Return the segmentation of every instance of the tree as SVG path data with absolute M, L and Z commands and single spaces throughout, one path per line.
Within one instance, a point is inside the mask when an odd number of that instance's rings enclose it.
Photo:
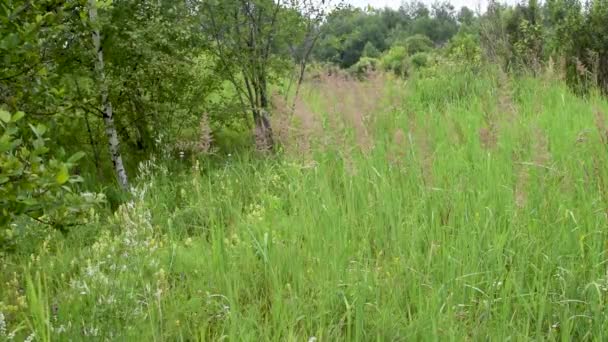
M 463 25 L 472 25 L 474 20 L 475 20 L 475 14 L 472 10 L 465 6 L 462 6 L 457 15 L 457 19 L 460 24 Z
M 422 52 L 430 52 L 433 48 L 433 41 L 428 37 L 420 34 L 416 34 L 407 38 L 402 44 L 407 50 L 407 54 L 411 55 Z
M 310 0 L 231 0 L 229 1 L 204 1 L 200 6 L 202 11 L 203 29 L 213 40 L 211 51 L 215 54 L 222 71 L 233 85 L 237 92 L 244 110 L 249 111 L 252 115 L 255 128 L 257 145 L 263 149 L 272 149 L 274 144 L 272 130 L 269 117 L 269 101 L 268 88 L 270 83 L 291 71 L 293 42 L 306 40 L 306 20 L 310 19 L 307 15 L 317 11 L 321 5 Z
M 409 65 L 407 49 L 405 47 L 397 45 L 398 46 L 394 46 L 382 57 L 381 62 L 383 68 L 388 71 L 392 71 L 394 73 L 399 76 L 407 76 L 409 69 Z
M 106 128 L 106 133 L 108 140 L 110 156 L 114 167 L 117 179 L 119 184 L 124 190 L 128 190 L 129 185 L 126 171 L 123 163 L 122 156 L 120 152 L 120 145 L 113 116 L 112 104 L 108 97 L 108 87 L 105 74 L 104 56 L 101 47 L 101 35 L 98 27 L 97 6 L 96 0 L 89 0 L 89 17 L 93 27 L 92 36 L 94 51 L 97 58 L 95 65 L 99 85 L 103 117 Z
M 365 57 L 372 58 L 376 58 L 380 57 L 381 53 L 372 43 L 368 41 L 365 46 L 363 50 L 362 56 Z
M 395 17 L 395 12 L 389 9 L 367 11 L 363 11 L 357 8 L 345 7 L 332 12 L 322 26 L 323 35 L 314 54 L 318 59 L 338 64 L 343 68 L 347 68 L 357 63 L 364 54 L 365 46 L 369 43 L 381 52 L 388 48 L 387 40 L 390 30 L 400 23 Z

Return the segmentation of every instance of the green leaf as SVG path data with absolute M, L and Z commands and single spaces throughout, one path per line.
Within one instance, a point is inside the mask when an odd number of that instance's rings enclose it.
M 77 152 L 68 159 L 68 163 L 72 164 L 77 162 L 79 160 L 85 156 L 85 153 L 83 152 Z
M 57 183 L 61 185 L 66 183 L 69 179 L 69 175 L 67 165 L 63 164 L 62 163 L 60 170 L 56 176 L 55 178 L 57 182 Z
M 10 138 L 8 135 L 3 135 L 5 136 L 0 137 L 0 153 L 2 153 L 8 151 L 12 146 Z
M 4 110 L 0 109 L 0 120 L 1 120 L 6 123 L 9 123 L 11 120 L 11 114 L 8 112 Z
M 42 135 L 46 132 L 47 129 L 45 125 L 39 124 L 36 126 L 31 125 L 33 124 L 29 124 L 30 127 L 33 133 L 40 139 L 42 139 Z
M 12 117 L 11 123 L 12 122 L 16 122 L 22 119 L 25 115 L 25 113 L 21 112 L 16 112 Z
M 47 127 L 41 124 L 38 124 L 36 127 L 36 129 L 39 135 L 41 136 L 45 134 L 47 130 Z

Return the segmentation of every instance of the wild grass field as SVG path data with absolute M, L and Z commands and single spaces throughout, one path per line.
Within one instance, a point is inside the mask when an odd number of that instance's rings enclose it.
M 293 115 L 277 94 L 274 130 L 283 150 L 265 158 L 252 153 L 235 153 L 222 160 L 153 160 L 141 165 L 132 200 L 107 217 L 91 211 L 92 224 L 77 228 L 65 236 L 54 232 L 44 241 L 32 240 L 30 249 L 4 258 L 0 264 L 0 340 L 73 341 L 321 341 L 604 340 L 608 338 L 606 308 L 608 297 L 608 229 L 608 100 L 597 95 L 575 96 L 556 75 L 510 77 L 494 70 L 478 73 L 450 70 L 403 81 L 380 74 L 362 82 L 326 75 L 307 81 Z

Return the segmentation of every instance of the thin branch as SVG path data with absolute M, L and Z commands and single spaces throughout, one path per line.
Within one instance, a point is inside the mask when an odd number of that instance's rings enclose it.
M 219 29 L 215 20 L 213 13 L 214 12 L 210 7 L 207 1 L 207 7 L 211 23 L 213 27 L 213 36 L 216 41 L 216 44 L 219 51 L 216 55 L 220 61 L 223 65 L 228 74 L 229 80 L 235 87 L 237 91 L 240 102 L 244 109 L 246 107 L 242 95 L 244 92 L 240 87 L 235 77 L 232 73 L 230 68 L 226 61 L 228 55 L 223 51 L 222 42 L 219 35 Z

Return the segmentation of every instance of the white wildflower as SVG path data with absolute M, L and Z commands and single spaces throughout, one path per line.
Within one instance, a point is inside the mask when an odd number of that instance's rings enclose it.
M 6 327 L 6 323 L 4 314 L 1 311 L 0 314 L 0 336 L 6 336 L 6 331 L 7 333 Z
M 34 331 L 33 333 L 32 333 L 23 341 L 26 342 L 30 342 L 34 341 L 35 335 Z
M 83 330 L 84 335 L 87 336 L 97 337 L 99 333 L 99 329 L 92 326 L 89 328 L 85 327 Z
M 59 334 L 63 333 L 67 331 L 67 328 L 63 324 L 61 325 L 57 328 L 54 329 L 55 333 Z
M 86 268 L 85 272 L 87 276 L 92 277 L 97 273 L 97 268 L 89 264 Z

